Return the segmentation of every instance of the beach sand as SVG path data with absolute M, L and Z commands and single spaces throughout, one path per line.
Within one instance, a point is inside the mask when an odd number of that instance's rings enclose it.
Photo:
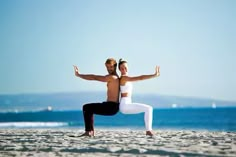
M 141 130 L 103 129 L 97 129 L 96 132 L 95 137 L 77 137 L 84 132 L 82 129 L 0 129 L 0 155 L 5 157 L 10 156 L 38 156 L 43 157 L 64 156 L 68 157 L 73 156 L 87 156 L 96 157 L 119 156 L 123 157 L 134 156 L 182 156 L 236 156 L 236 132 L 191 131 L 189 130 L 158 130 L 154 131 L 155 135 L 154 137 L 148 137 L 145 135 L 145 131 Z

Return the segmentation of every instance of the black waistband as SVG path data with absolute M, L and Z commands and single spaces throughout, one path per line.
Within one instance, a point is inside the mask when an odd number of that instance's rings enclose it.
M 119 105 L 119 102 L 107 101 L 106 101 L 102 103 L 107 103 L 112 104 Z

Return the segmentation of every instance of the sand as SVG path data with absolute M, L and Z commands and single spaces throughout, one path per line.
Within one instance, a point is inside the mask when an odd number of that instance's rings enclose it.
M 68 157 L 73 156 L 87 156 L 96 157 L 119 156 L 123 157 L 134 156 L 182 156 L 236 156 L 236 132 L 191 131 L 189 130 L 158 130 L 154 131 L 155 135 L 154 137 L 147 137 L 144 130 L 112 129 L 107 130 L 105 129 L 96 129 L 96 137 L 76 137 L 84 132 L 82 129 L 0 129 L 0 156 L 22 156 L 20 157 L 36 156 L 45 157 L 64 156 Z

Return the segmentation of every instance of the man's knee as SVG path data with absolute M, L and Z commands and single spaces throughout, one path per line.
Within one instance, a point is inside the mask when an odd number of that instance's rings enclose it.
M 87 111 L 89 108 L 89 104 L 85 104 L 84 106 L 83 104 L 83 111 Z

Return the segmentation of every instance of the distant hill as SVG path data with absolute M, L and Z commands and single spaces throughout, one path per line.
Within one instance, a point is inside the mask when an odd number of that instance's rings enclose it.
M 26 94 L 4 95 L 0 95 L 0 112 L 11 112 L 32 111 L 36 111 L 45 110 L 49 107 L 52 111 L 55 110 L 81 110 L 83 105 L 83 104 L 93 102 L 101 102 L 106 100 L 106 92 L 72 92 L 70 93 L 68 92 L 66 93 L 39 94 Z M 133 101 L 148 104 L 156 108 L 188 108 L 211 107 L 236 107 L 236 102 L 211 99 L 207 99 L 187 97 L 173 96 L 160 95 L 140 94 L 135 94 L 133 97 Z

